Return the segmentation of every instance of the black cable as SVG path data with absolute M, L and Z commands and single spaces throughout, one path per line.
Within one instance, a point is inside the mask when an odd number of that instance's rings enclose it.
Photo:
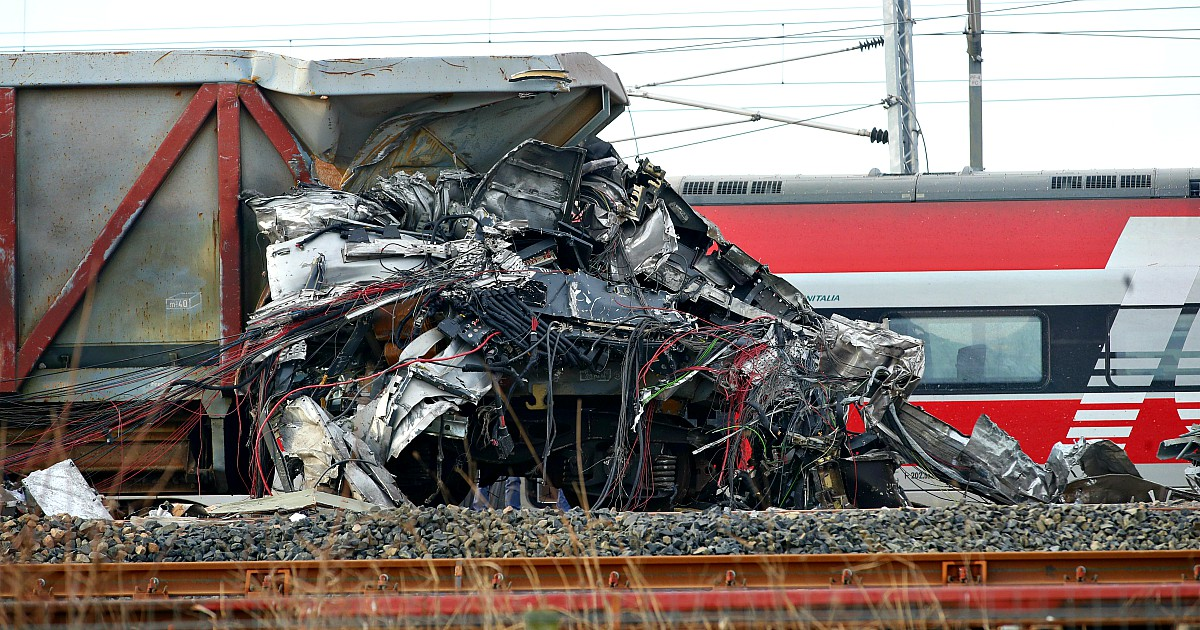
M 432 227 L 431 234 L 431 238 L 433 242 L 438 242 L 441 232 L 442 225 L 447 222 L 468 219 L 474 222 L 476 227 L 477 237 L 481 236 L 482 225 L 477 217 L 470 214 L 450 214 L 437 219 Z
M 374 467 L 386 469 L 377 462 L 372 460 L 368 460 L 359 458 L 347 458 L 333 463 L 322 472 L 318 477 L 313 487 L 319 486 L 326 475 L 333 469 L 346 464 L 356 462 L 368 464 Z
M 240 382 L 226 386 L 208 384 L 200 381 L 186 380 L 178 380 L 168 384 L 168 389 L 186 386 L 201 390 L 225 392 L 233 392 L 239 390 L 248 385 L 265 370 L 269 362 L 267 361 L 260 361 L 258 365 Z
M 219 30 L 257 28 L 275 28 L 290 29 L 314 27 L 328 28 L 342 26 L 354 27 L 392 25 L 411 27 L 416 24 L 459 23 L 481 22 L 484 18 L 444 18 L 396 22 L 338 22 L 271 24 L 250 24 L 138 27 L 95 29 L 61 29 L 30 31 L 0 31 L 0 35 L 34 35 L 141 32 Z M 586 19 L 609 18 L 638 18 L 713 15 L 724 17 L 730 14 L 758 14 L 850 10 L 878 10 L 877 6 L 860 6 L 807 7 L 779 9 L 727 9 L 716 11 L 658 11 L 654 12 L 558 15 L 550 16 L 500 16 L 486 18 L 490 22 L 516 22 L 538 20 L 558 20 L 573 23 Z M 1193 6 L 1170 7 L 1143 7 L 1112 9 L 1083 9 L 1070 11 L 1020 14 L 1029 15 L 1101 13 L 1185 9 L 1198 8 Z M 824 24 L 828 21 L 771 21 L 768 25 L 787 24 Z M 1020 6 L 1013 8 L 992 9 L 987 12 L 1020 10 L 1031 6 Z M 557 28 L 557 32 L 577 32 Z M 938 6 L 958 6 L 950 3 Z M 492 31 L 485 34 L 505 34 Z M 959 14 L 946 17 L 963 17 Z

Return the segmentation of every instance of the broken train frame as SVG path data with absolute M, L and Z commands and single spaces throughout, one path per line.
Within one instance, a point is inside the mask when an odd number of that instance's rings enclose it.
M 605 297 L 617 310 L 630 308 L 612 296 L 643 293 L 634 275 L 670 299 L 637 307 L 665 313 L 692 303 L 692 311 L 659 318 L 659 344 L 672 324 L 694 332 L 700 321 L 710 325 L 708 349 L 673 358 L 663 346 L 635 374 L 638 384 L 657 371 L 657 390 L 648 398 L 623 389 L 614 422 L 597 420 L 618 403 L 589 401 L 588 416 L 605 427 L 587 457 L 571 424 L 554 411 L 558 340 L 549 349 L 544 388 L 522 387 L 533 359 L 499 398 L 533 461 L 482 458 L 478 472 L 466 446 L 445 460 L 443 428 L 436 429 L 436 452 L 416 450 L 406 466 L 396 451 L 351 473 L 366 448 L 338 455 L 352 491 L 385 505 L 399 503 L 436 457 L 437 465 L 409 499 L 427 503 L 462 500 L 472 483 L 503 475 L 539 476 L 565 487 L 577 502 L 627 508 L 661 508 L 692 501 L 751 507 L 836 507 L 904 502 L 890 476 L 901 454 L 945 480 L 997 500 L 1054 500 L 1066 481 L 1059 466 L 1024 463 L 1010 479 L 993 474 L 1008 464 L 988 454 L 1013 445 L 991 432 L 958 436 L 902 403 L 921 372 L 920 346 L 868 324 L 815 316 L 804 298 L 730 243 L 672 192 L 657 168 L 644 161 L 634 170 L 600 152 L 587 166 L 612 172 L 608 193 L 660 204 L 606 220 L 607 236 L 594 232 L 590 245 L 645 246 L 646 224 L 674 239 L 672 224 L 700 223 L 691 261 L 660 274 L 675 244 L 605 279 L 583 273 L 589 257 L 546 273 L 507 251 L 539 218 L 502 201 L 528 193 L 496 174 L 512 154 L 581 145 L 621 112 L 625 94 L 612 72 L 584 54 L 516 58 L 348 60 L 308 63 L 264 53 L 177 51 L 160 53 L 13 55 L 0 76 L 0 209 L 0 262 L 8 279 L 0 289 L 0 389 L 10 393 L 0 419 L 5 467 L 17 471 L 71 454 L 112 493 L 182 489 L 226 491 L 251 459 L 258 468 L 244 483 L 256 493 L 294 485 L 272 412 L 309 401 L 309 417 L 321 416 L 330 401 L 291 397 L 302 389 L 323 388 L 330 373 L 274 402 L 265 417 L 230 399 L 247 385 L 242 370 L 253 365 L 242 317 L 270 319 L 273 303 L 251 302 L 264 274 L 237 195 L 249 187 L 281 192 L 294 182 L 309 183 L 316 164 L 358 180 L 356 191 L 399 171 L 489 173 L 457 216 L 446 206 L 421 239 L 437 245 L 439 226 L 474 219 L 476 242 L 487 243 L 493 264 L 507 255 L 513 265 L 487 274 L 517 276 L 505 299 L 473 310 L 463 295 L 426 328 L 410 327 L 404 354 L 364 381 L 419 361 L 440 361 L 480 351 L 497 335 L 513 340 L 502 312 L 528 317 L 529 294 L 514 302 L 513 291 L 559 282 L 562 290 Z M 823 393 L 822 377 L 854 382 L 838 395 L 800 396 L 817 424 L 797 432 L 798 411 L 783 430 L 745 394 L 772 371 L 754 369 L 759 346 L 778 361 L 803 367 L 792 383 Z M 712 413 L 713 400 L 662 401 L 675 427 L 655 435 L 647 428 L 657 394 L 676 391 L 687 370 L 705 370 L 717 338 L 728 332 L 725 378 L 753 373 L 754 381 L 722 394 L 740 407 Z M 586 355 L 566 340 L 564 354 L 583 380 L 602 381 L 604 332 Z M 435 340 L 421 346 L 422 330 L 480 343 L 469 351 L 433 357 Z M 544 412 L 543 458 L 520 421 L 514 390 L 527 411 Z M 518 160 L 530 173 L 578 183 L 582 161 L 562 172 L 537 160 Z M 844 434 L 847 407 L 859 405 L 878 431 L 855 437 Z M 633 453 L 624 434 L 637 429 L 645 411 L 638 467 L 617 465 Z M 561 241 L 587 241 L 554 228 L 571 228 L 554 216 L 539 230 Z M 555 318 L 548 293 L 534 298 L 533 333 L 540 315 Z M 584 392 L 575 392 L 574 430 L 584 427 Z M 842 483 L 848 472 L 872 491 L 862 498 Z M 759 447 L 744 433 L 755 416 L 760 430 Z M 274 481 L 262 470 L 263 449 L 274 459 Z M 567 305 L 576 325 L 599 322 Z M 636 330 L 629 339 L 626 363 L 643 341 Z M 723 457 L 695 456 L 723 442 Z M 686 407 L 708 404 L 710 413 L 692 417 Z M 550 463 L 551 450 L 572 451 L 574 456 Z M 480 429 L 468 416 L 462 442 Z M 503 391 L 487 364 L 488 390 Z M 464 277 L 446 294 L 474 286 Z M 561 198 L 567 213 L 577 190 Z M 580 479 L 554 472 L 577 468 Z M 516 357 L 494 356 L 504 367 Z

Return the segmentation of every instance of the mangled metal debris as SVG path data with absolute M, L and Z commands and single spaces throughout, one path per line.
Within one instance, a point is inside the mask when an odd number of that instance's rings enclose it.
M 1034 465 L 1008 436 L 984 418 L 970 439 L 903 402 L 921 379 L 925 359 L 921 342 L 867 322 L 819 316 L 799 292 L 733 244 L 671 189 L 662 170 L 644 160 L 628 166 L 602 141 L 566 149 L 530 139 L 514 148 L 483 175 L 454 169 L 433 174 L 395 172 L 369 182 L 351 168 L 355 193 L 308 185 L 279 196 L 242 195 L 268 241 L 265 267 L 271 300 L 252 314 L 244 334 L 224 349 L 224 360 L 202 387 L 234 387 L 253 418 L 251 475 L 257 492 L 305 490 L 347 494 L 373 504 L 464 502 L 473 488 L 510 476 L 540 479 L 578 505 L 636 510 L 718 504 L 739 507 L 873 507 L 908 503 L 893 477 L 901 462 L 916 463 L 946 482 L 1000 502 L 1057 500 L 1066 482 L 1065 464 Z M 856 435 L 845 428 L 849 408 L 860 407 L 869 429 Z
M 909 461 L 918 464 L 944 483 L 999 503 L 1012 503 L 1022 501 L 1054 502 L 1060 498 L 1068 482 L 1069 468 L 1062 448 L 1054 447 L 1046 465 L 1035 464 L 1020 448 L 1019 444 L 985 415 L 980 416 L 968 437 L 919 408 L 902 401 L 898 402 L 880 396 L 867 407 L 867 426 L 880 434 Z
M 1200 501 L 1200 494 L 1171 487 L 1143 478 L 1122 447 L 1109 440 L 1080 441 L 1065 451 L 1065 457 L 1070 466 L 1080 468 L 1084 476 L 1068 483 L 1063 492 L 1063 502 L 1094 504 L 1179 500 Z
M 1163 441 L 1159 446 L 1157 456 L 1161 460 L 1183 459 L 1192 464 L 1185 469 L 1184 474 L 1193 491 L 1200 494 L 1200 425 L 1191 425 L 1188 431 L 1176 438 Z

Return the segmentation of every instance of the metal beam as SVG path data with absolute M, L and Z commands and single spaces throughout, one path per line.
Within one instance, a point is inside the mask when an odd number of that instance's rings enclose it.
M 400 619 L 415 627 L 493 628 L 498 627 L 675 627 L 680 628 L 753 627 L 922 628 L 999 627 L 1029 628 L 1062 627 L 1188 627 L 1180 620 L 1195 619 L 1200 611 L 1200 584 L 1180 582 L 1130 587 L 1118 584 L 996 587 L 958 586 L 934 589 L 900 584 L 878 588 L 750 589 L 729 587 L 667 592 L 622 588 L 601 588 L 576 592 L 515 593 L 484 586 L 460 593 L 433 595 L 421 592 L 398 592 L 383 578 L 351 596 L 329 597 L 319 592 L 287 596 L 277 593 L 288 586 L 287 576 L 277 576 L 262 586 L 256 597 L 174 598 L 170 583 L 136 584 L 133 597 L 101 599 L 82 594 L 74 600 L 0 602 L 0 614 L 16 626 L 98 625 L 109 619 L 134 620 L 142 627 L 170 627 L 219 619 L 222 627 L 259 626 L 314 626 L 344 628 L 389 625 Z
M 292 593 L 355 594 L 377 584 L 380 573 L 388 574 L 388 587 L 401 592 L 452 593 L 490 584 L 497 572 L 502 575 L 502 588 L 509 592 L 608 588 L 613 571 L 620 576 L 619 587 L 647 590 L 708 589 L 734 584 L 740 588 L 843 588 L 847 591 L 911 584 L 924 590 L 962 585 L 1058 587 L 1068 583 L 1094 587 L 1093 577 L 1103 584 L 1141 585 L 1180 582 L 1183 576 L 1193 576 L 1200 550 L 1133 550 L 1123 551 L 910 553 L 892 554 L 787 554 L 687 556 L 630 556 L 519 558 L 472 558 L 194 562 L 128 562 L 87 564 L 0 564 L 0 599 L 22 598 L 43 579 L 59 598 L 85 593 L 92 597 L 131 597 L 132 587 L 156 579 L 170 586 L 172 596 L 187 597 L 252 594 L 252 578 L 286 574 Z
M 58 295 L 30 333 L 18 352 L 16 378 L 23 379 L 32 371 L 43 353 L 65 323 L 88 289 L 97 279 L 101 271 L 184 152 L 210 114 L 216 101 L 217 89 L 215 85 L 203 85 L 196 93 L 98 235 Z
M 260 89 L 254 85 L 241 85 L 239 89 L 242 102 L 249 113 L 278 152 L 297 181 L 310 183 L 312 179 L 308 156 L 301 148 L 296 138 L 291 132 L 283 120 L 265 97 Z
M 217 100 L 218 206 L 218 244 L 220 264 L 221 344 L 227 343 L 230 338 L 240 334 L 242 326 L 241 287 L 241 231 L 238 217 L 241 167 L 240 160 L 240 104 L 238 84 L 220 84 Z
M 12 88 L 0 88 L 0 391 L 11 392 L 17 389 L 17 357 L 18 323 L 17 297 L 18 285 L 16 262 L 17 248 L 16 131 L 16 90 Z

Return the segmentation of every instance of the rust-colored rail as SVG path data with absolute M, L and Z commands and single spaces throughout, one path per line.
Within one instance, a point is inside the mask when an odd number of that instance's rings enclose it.
M 1046 628 L 1083 627 L 1172 627 L 1200 617 L 1200 582 L 1143 585 L 1071 583 L 1053 586 L 953 585 L 935 588 L 901 587 L 863 587 L 808 589 L 757 589 L 723 588 L 685 591 L 657 590 L 647 591 L 609 590 L 527 593 L 486 591 L 464 594 L 402 594 L 274 597 L 62 600 L 47 602 L 0 602 L 0 624 L 17 627 L 101 624 L 111 626 L 154 628 L 226 628 L 298 627 L 349 628 L 393 626 L 412 627 L 640 627 L 751 628 L 764 627 L 833 628 L 968 628 L 1014 626 Z
M 641 591 L 670 589 L 709 590 L 716 588 L 785 589 L 856 587 L 935 587 L 950 584 L 1029 586 L 1075 584 L 1154 584 L 1195 582 L 1200 575 L 1200 550 L 1174 551 L 1028 552 L 970 553 L 695 556 L 315 561 L 174 563 L 0 564 L 0 598 L 22 600 L 111 597 L 171 597 L 291 595 L 431 594 L 495 590 L 514 592 L 594 590 Z

